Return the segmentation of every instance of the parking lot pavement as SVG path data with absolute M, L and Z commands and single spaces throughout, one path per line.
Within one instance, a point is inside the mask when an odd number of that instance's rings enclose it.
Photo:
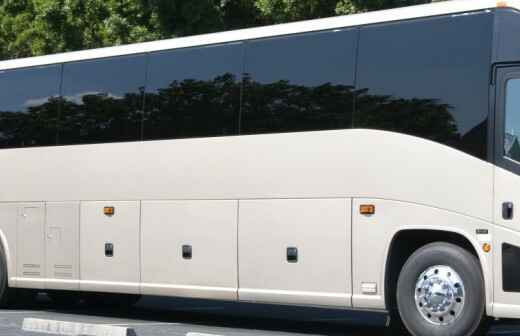
M 389 331 L 381 327 L 386 319 L 385 315 L 369 313 L 348 313 L 344 311 L 261 305 L 213 302 L 209 301 L 160 298 L 145 298 L 135 308 L 129 309 L 79 306 L 56 309 L 48 300 L 41 300 L 37 303 L 0 311 L 0 336 L 39 335 L 35 333 L 24 332 L 20 329 L 24 318 L 33 318 L 130 327 L 134 329 L 138 336 L 168 336 L 204 334 L 227 336 L 248 335 L 285 335 L 290 336 L 303 335 L 374 336 L 378 335 L 393 336 Z M 511 336 L 520 336 L 520 322 L 502 321 L 493 325 L 490 335 Z

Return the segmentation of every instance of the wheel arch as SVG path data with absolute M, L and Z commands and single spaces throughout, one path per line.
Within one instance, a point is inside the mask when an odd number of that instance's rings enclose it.
M 386 308 L 389 312 L 393 310 L 397 307 L 395 294 L 397 286 L 397 279 L 401 270 L 409 256 L 422 246 L 434 242 L 445 242 L 452 243 L 465 249 L 477 257 L 485 283 L 486 311 L 488 315 L 492 315 L 492 286 L 489 286 L 489 281 L 493 281 L 490 272 L 490 266 L 485 254 L 476 238 L 469 235 L 463 230 L 454 229 L 450 230 L 446 229 L 437 229 L 429 227 L 415 227 L 411 228 L 403 228 L 396 231 L 392 236 L 386 250 L 386 258 L 384 268 L 384 299 Z
M 8 285 L 11 287 L 15 287 L 15 281 L 12 277 L 13 274 L 16 274 L 15 266 L 13 262 L 12 253 L 12 252 L 9 245 L 7 237 L 4 231 L 1 227 L 0 230 L 0 247 L 3 251 L 4 252 L 7 271 L 7 275 Z

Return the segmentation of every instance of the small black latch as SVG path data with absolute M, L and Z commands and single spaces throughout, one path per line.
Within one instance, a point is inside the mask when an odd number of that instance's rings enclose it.
M 287 250 L 287 261 L 291 263 L 295 263 L 298 262 L 298 249 L 295 247 L 288 247 Z
M 111 243 L 106 243 L 105 246 L 105 256 L 108 257 L 113 257 L 114 255 L 114 245 Z
M 503 219 L 508 220 L 514 219 L 513 218 L 513 214 L 514 206 L 512 202 L 504 202 L 502 205 L 502 213 Z
M 192 246 L 190 245 L 183 245 L 182 248 L 182 255 L 184 259 L 192 259 Z

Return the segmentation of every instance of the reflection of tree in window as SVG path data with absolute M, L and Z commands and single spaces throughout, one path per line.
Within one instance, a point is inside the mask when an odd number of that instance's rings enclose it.
M 51 145 L 55 143 L 57 131 L 56 124 L 58 115 L 59 99 L 55 97 L 59 96 L 60 65 L 47 66 L 28 69 L 23 69 L 0 72 L 0 148 L 25 147 Z
M 0 144 L 1 147 L 25 147 L 47 145 L 55 144 L 56 133 L 57 115 L 60 98 L 49 98 L 48 101 L 38 106 L 31 106 L 25 111 L 7 111 L 9 112 L 0 111 Z
M 350 112 L 353 106 L 353 87 L 346 85 L 334 85 L 327 83 L 313 87 L 301 85 L 292 85 L 287 79 L 267 84 L 256 83 L 246 76 L 245 83 L 247 97 L 244 108 L 247 114 L 243 120 L 243 127 L 244 133 L 254 134 L 261 133 L 288 132 L 350 128 L 351 116 Z
M 145 128 L 145 139 L 158 139 L 200 137 L 232 135 L 237 133 L 236 125 L 238 116 L 240 85 L 233 74 L 227 73 L 208 81 L 189 79 L 181 81 L 175 80 L 168 87 L 156 89 L 156 93 L 148 93 L 146 97 L 147 105 L 147 111 L 144 122 Z
M 518 137 L 515 135 L 510 133 L 506 133 L 505 136 L 505 140 L 504 145 L 505 155 L 518 161 L 520 161 L 520 146 Z
M 82 96 L 80 103 L 68 100 L 64 100 L 59 124 L 60 132 L 60 142 L 65 144 L 70 143 L 91 143 L 140 140 L 139 133 L 142 116 L 141 110 L 142 102 L 142 98 L 141 94 L 135 93 L 129 93 L 122 97 L 114 97 L 107 94 L 90 94 Z
M 255 99 L 249 101 L 249 115 L 244 126 L 251 133 L 270 133 L 286 131 L 348 128 L 351 115 L 347 112 L 356 96 L 359 104 L 364 104 L 363 112 L 355 111 L 355 127 L 380 129 L 410 134 L 460 148 L 464 150 L 461 144 L 465 139 L 458 134 L 456 122 L 449 110 L 450 106 L 431 99 L 404 99 L 381 95 L 372 95 L 366 90 L 355 91 L 351 86 L 326 84 L 313 87 L 294 85 L 287 81 L 265 84 L 257 83 L 246 77 L 246 89 L 252 91 Z M 174 81 L 167 87 L 145 95 L 148 105 L 145 123 L 150 123 L 155 133 L 148 135 L 160 137 L 173 133 L 175 137 L 216 136 L 216 130 L 225 129 L 228 122 L 234 124 L 233 118 L 238 118 L 234 95 L 239 92 L 242 86 L 231 74 L 225 74 L 206 81 L 197 80 Z M 137 124 L 141 122 L 140 106 L 142 97 L 139 92 L 118 97 L 105 94 L 91 94 L 82 96 L 81 102 L 55 98 L 39 106 L 31 107 L 26 113 L 10 112 L 0 112 L 0 127 L 8 139 L 27 139 L 26 134 L 39 134 L 42 125 L 51 125 L 57 121 L 53 112 L 58 104 L 63 104 L 60 124 L 62 134 L 83 134 L 90 139 L 102 142 L 117 138 L 122 139 L 119 118 L 126 124 Z M 474 131 L 466 133 L 478 137 L 482 129 L 476 127 Z M 178 113 L 170 113 L 174 105 Z
M 355 46 L 357 42 L 357 34 L 355 30 L 346 29 L 324 32 L 309 33 L 287 37 L 275 37 L 249 42 L 246 48 L 244 89 L 241 124 L 242 134 L 327 130 L 352 127 L 351 119 L 354 106 L 354 98 L 353 94 Z
M 143 139 L 150 140 L 231 135 L 238 135 L 238 116 L 240 105 L 240 80 L 243 64 L 243 43 L 232 43 L 231 44 L 183 49 L 152 53 L 149 58 L 148 79 L 146 101 L 147 106 L 143 131 Z
M 64 101 L 59 124 L 59 144 L 81 144 L 107 142 L 113 142 L 136 141 L 141 139 L 141 125 L 142 121 L 143 93 L 142 89 L 145 85 L 146 61 L 146 55 L 133 55 L 106 59 L 65 64 L 63 70 L 63 85 L 62 95 Z
M 450 107 L 448 104 L 443 104 L 431 99 L 405 99 L 382 95 L 369 95 L 366 89 L 358 92 L 358 104 L 363 106 L 363 110 L 356 110 L 354 118 L 356 128 L 371 128 L 404 133 L 447 144 L 455 144 L 460 138 L 458 133 L 456 121 L 449 111 Z

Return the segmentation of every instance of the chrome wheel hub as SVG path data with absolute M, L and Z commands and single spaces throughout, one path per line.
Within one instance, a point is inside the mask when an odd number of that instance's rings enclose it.
M 429 322 L 436 325 L 450 325 L 460 316 L 463 310 L 465 302 L 465 289 L 461 278 L 451 267 L 447 266 L 437 265 L 429 268 L 422 273 L 417 280 L 415 290 L 415 298 L 416 306 L 422 316 Z

